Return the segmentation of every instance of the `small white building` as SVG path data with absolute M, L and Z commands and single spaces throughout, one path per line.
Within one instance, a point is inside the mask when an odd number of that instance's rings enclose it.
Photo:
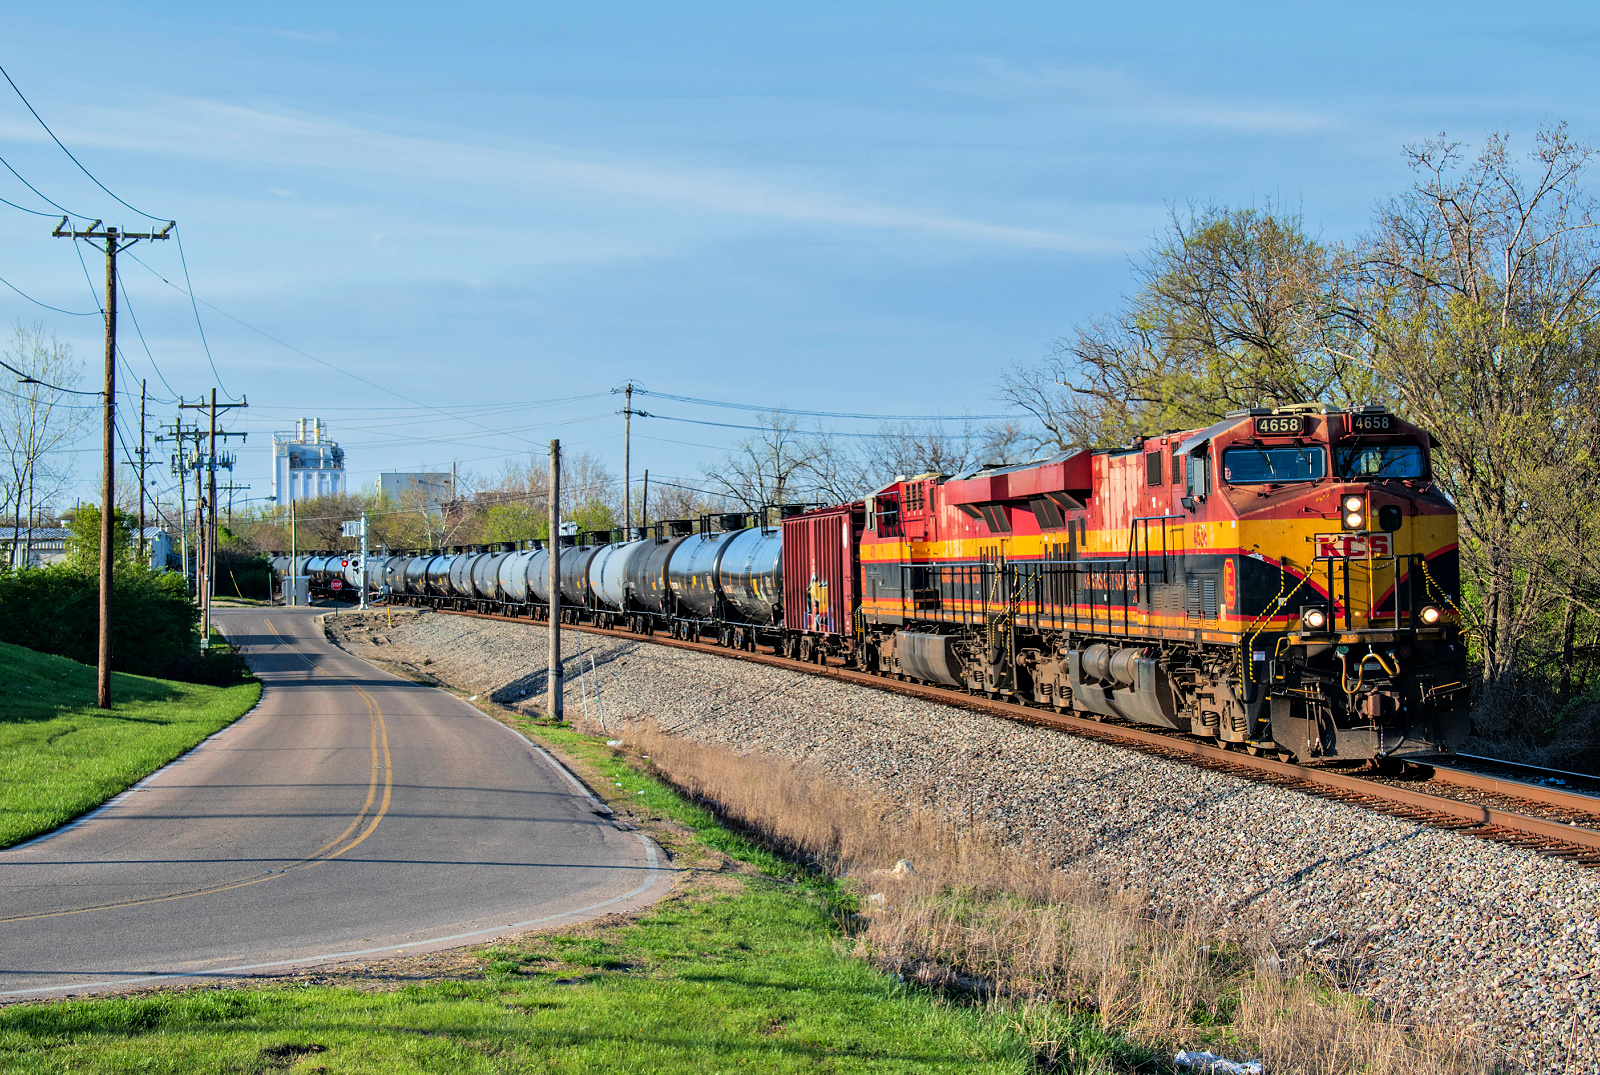
M 279 505 L 346 492 L 345 453 L 326 433 L 320 419 L 299 419 L 295 430 L 274 433 L 274 452 L 273 493 Z
M 67 544 L 71 531 L 64 527 L 0 527 L 0 563 L 22 567 L 40 567 L 64 561 L 67 556 Z M 150 568 L 158 570 L 167 569 L 174 552 L 174 544 L 167 529 L 147 526 L 144 530 L 144 539 L 148 547 Z

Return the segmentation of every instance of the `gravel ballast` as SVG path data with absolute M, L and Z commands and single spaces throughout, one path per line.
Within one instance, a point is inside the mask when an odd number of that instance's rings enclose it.
M 900 802 L 934 808 L 959 825 L 975 819 L 991 837 L 1037 850 L 1110 883 L 1138 886 L 1157 909 L 1198 912 L 1266 927 L 1285 945 L 1312 946 L 1344 986 L 1414 1018 L 1465 1022 L 1500 1046 L 1524 1071 L 1600 1071 L 1594 1042 L 1600 1035 L 1600 871 L 1296 792 L 958 708 L 793 671 L 637 641 L 563 631 L 568 718 L 603 717 L 612 731 L 648 718 L 670 733 L 743 751 L 759 750 L 809 764 Z M 329 633 L 355 654 L 411 664 L 446 682 L 514 707 L 543 695 L 546 630 L 531 624 L 397 610 L 391 628 L 381 613 L 330 616 Z

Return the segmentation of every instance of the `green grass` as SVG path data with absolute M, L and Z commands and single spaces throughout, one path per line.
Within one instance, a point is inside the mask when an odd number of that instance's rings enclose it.
M 113 709 L 95 709 L 96 669 L 71 660 L 0 643 L 0 848 L 55 828 L 112 797 L 247 712 L 260 696 L 260 685 L 254 682 L 222 687 L 176 682 L 119 673 L 112 674 Z
M 303 983 L 204 989 L 18 1006 L 0 1011 L 0 1072 L 440 1072 L 677 1073 L 705 1075 L 721 1072 L 952 1072 L 1015 1073 L 1042 1071 L 1040 1039 L 1049 1037 L 1062 1071 L 1155 1070 L 1150 1055 L 1061 1012 L 1045 1017 L 1003 1004 L 979 1005 L 900 982 L 849 954 L 852 896 L 831 879 L 808 872 L 737 833 L 601 744 L 562 728 L 528 729 L 584 763 L 615 800 L 626 796 L 643 817 L 677 823 L 663 833 L 678 862 L 708 866 L 630 924 L 529 937 L 484 948 L 453 978 L 420 982 L 405 976 L 427 973 L 420 960 L 396 961 L 377 989 Z M 741 866 L 723 870 L 724 855 Z

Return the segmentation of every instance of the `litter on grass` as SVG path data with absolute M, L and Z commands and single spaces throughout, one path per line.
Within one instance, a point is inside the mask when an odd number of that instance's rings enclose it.
M 1197 1073 L 1197 1075 L 1264 1075 L 1264 1065 L 1258 1060 L 1231 1061 L 1208 1051 L 1197 1051 L 1185 1050 L 1177 1053 L 1174 1058 L 1175 1064 L 1180 1069 Z

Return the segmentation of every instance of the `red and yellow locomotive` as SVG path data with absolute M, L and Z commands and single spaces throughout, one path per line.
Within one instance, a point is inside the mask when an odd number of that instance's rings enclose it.
M 897 480 L 863 502 L 809 513 L 784 521 L 784 623 L 796 656 L 840 655 L 855 667 L 1046 705 L 1099 719 L 1115 717 L 1310 760 L 1369 759 L 1452 750 L 1467 733 L 1465 656 L 1455 606 L 1459 585 L 1456 511 L 1431 478 L 1428 435 L 1378 406 L 1342 411 L 1318 404 L 1236 412 L 1210 427 L 1137 440 L 1124 449 L 1085 451 L 1018 466 L 983 468 L 954 478 L 929 473 Z

